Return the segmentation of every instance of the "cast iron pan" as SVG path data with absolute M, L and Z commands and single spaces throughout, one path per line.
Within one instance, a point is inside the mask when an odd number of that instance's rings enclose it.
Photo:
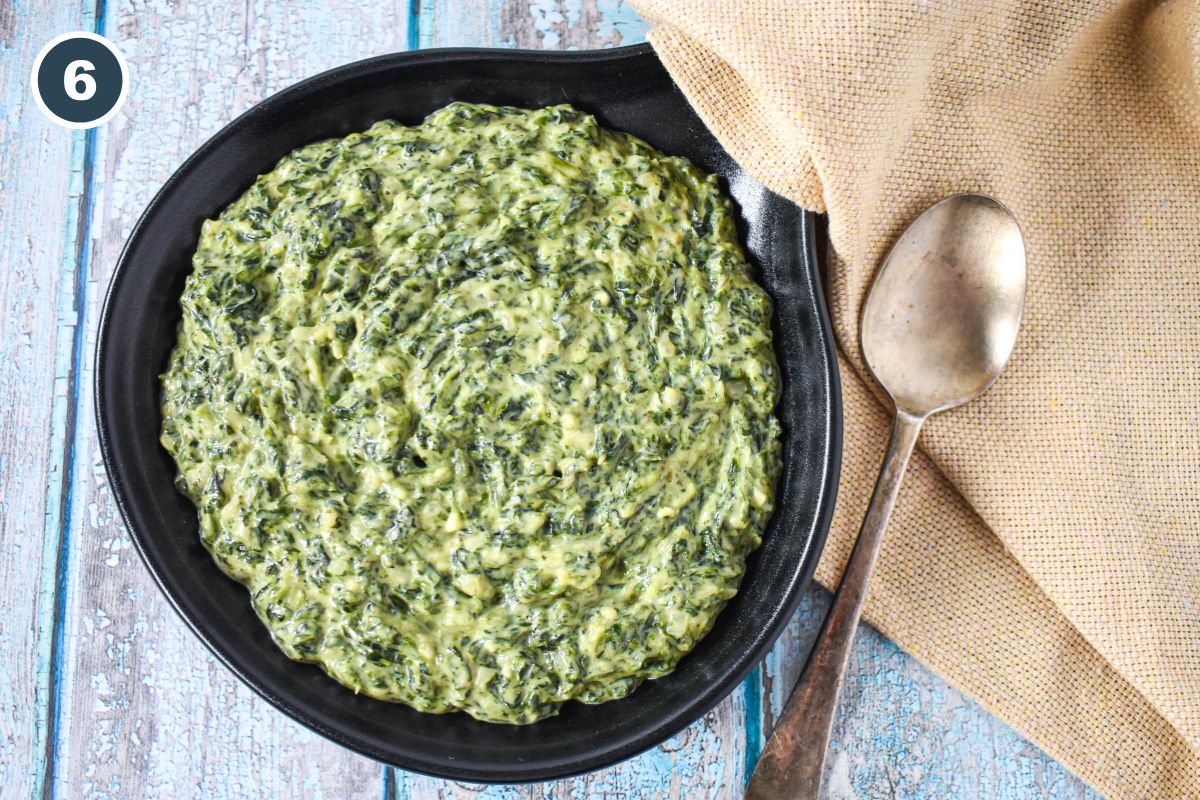
M 648 45 L 602 51 L 561 53 L 484 50 L 435 50 L 375 58 L 328 71 L 267 99 L 219 132 L 180 167 L 151 202 L 124 249 L 107 295 L 98 340 L 96 383 L 99 436 L 111 485 L 134 542 L 159 585 L 190 627 L 234 673 L 284 713 L 349 748 L 402 768 L 454 779 L 485 782 L 523 782 L 563 777 L 604 767 L 657 744 L 694 721 L 730 693 L 767 651 L 790 618 L 815 566 L 831 516 L 840 454 L 840 402 L 831 330 L 820 295 L 811 215 L 766 190 L 734 163 L 695 115 Z M 721 174 L 739 207 L 742 238 L 760 281 L 775 300 L 775 345 L 784 380 L 779 412 L 786 440 L 775 515 L 736 595 L 705 639 L 669 676 L 645 683 L 626 699 L 595 706 L 570 702 L 558 716 L 524 727 L 480 723 L 462 713 L 433 715 L 354 694 L 313 666 L 290 661 L 278 650 L 253 612 L 245 589 L 221 573 L 198 539 L 196 509 L 173 487 L 174 464 L 160 445 L 159 383 L 180 319 L 178 301 L 203 219 L 215 216 L 290 150 L 317 140 L 346 135 L 389 117 L 411 125 L 453 100 L 535 107 L 567 102 L 597 115 L 603 124 L 639 136 L 666 153 L 686 156 L 704 170 Z

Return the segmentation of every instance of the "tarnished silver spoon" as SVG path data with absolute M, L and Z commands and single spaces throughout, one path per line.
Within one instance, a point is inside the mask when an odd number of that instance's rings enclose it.
M 865 303 L 861 327 L 863 352 L 871 371 L 895 404 L 895 421 L 887 453 L 856 544 L 814 648 L 750 780 L 746 800 L 818 800 L 822 770 L 843 677 L 882 538 L 921 426 L 929 415 L 967 403 L 990 388 L 1012 353 L 1022 315 L 1026 286 L 1025 244 L 1015 218 L 1000 202 L 983 195 L 961 194 L 949 197 L 926 210 L 900 236 L 878 272 Z

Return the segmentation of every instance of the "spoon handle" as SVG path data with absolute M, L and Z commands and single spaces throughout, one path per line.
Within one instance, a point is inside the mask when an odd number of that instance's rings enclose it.
M 818 800 L 825 756 L 843 678 L 871 576 L 906 467 L 925 418 L 898 411 L 886 456 L 859 535 L 828 613 L 805 667 L 749 781 L 745 796 L 746 800 Z

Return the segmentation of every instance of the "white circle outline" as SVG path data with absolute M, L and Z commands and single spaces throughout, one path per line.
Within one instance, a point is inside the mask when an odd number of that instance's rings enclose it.
M 82 130 L 97 127 L 110 120 L 121 108 L 127 98 L 129 87 L 129 72 L 124 56 L 114 43 L 100 35 L 89 31 L 75 31 L 62 34 L 53 38 L 41 49 L 34 62 L 30 75 L 30 83 L 33 96 L 38 107 L 51 121 L 63 127 L 76 130 Z M 121 70 L 122 84 L 118 97 L 112 108 L 100 118 L 89 122 L 76 122 L 64 119 L 52 112 L 45 103 L 40 93 L 37 79 L 39 70 L 46 56 L 53 47 L 65 41 L 77 38 L 86 38 L 102 44 L 116 59 Z

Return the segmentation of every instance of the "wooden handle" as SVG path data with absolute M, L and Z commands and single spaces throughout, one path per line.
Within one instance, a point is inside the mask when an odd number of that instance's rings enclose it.
M 869 583 L 882 541 L 883 535 L 924 418 L 898 412 L 885 459 L 862 527 L 830 609 L 804 669 L 747 786 L 746 800 L 818 800 L 824 761 L 841 686 Z

